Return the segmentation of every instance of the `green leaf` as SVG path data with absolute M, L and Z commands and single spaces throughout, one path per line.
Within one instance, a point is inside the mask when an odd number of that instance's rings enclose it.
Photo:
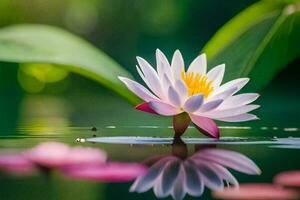
M 0 29 L 0 60 L 5 62 L 28 63 L 49 63 L 54 64 L 97 81 L 112 90 L 118 93 L 132 102 L 137 102 L 137 98 L 133 95 L 129 91 L 117 78 L 118 75 L 129 77 L 131 77 L 131 75 L 107 55 L 84 40 L 72 34 L 61 29 L 45 25 L 17 25 Z
M 222 63 L 226 63 L 225 81 L 240 77 L 251 77 L 250 87 L 255 90 L 261 89 L 270 82 L 276 73 L 300 55 L 300 4 L 293 1 L 284 1 L 274 0 L 272 1 L 262 1 L 255 4 L 243 11 L 232 19 L 220 29 L 206 45 L 202 51 L 207 54 L 210 66 L 214 66 Z

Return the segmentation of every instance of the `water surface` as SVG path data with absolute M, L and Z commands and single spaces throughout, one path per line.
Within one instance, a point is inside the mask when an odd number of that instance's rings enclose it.
M 173 135 L 170 119 L 150 115 L 135 111 L 130 104 L 110 94 L 92 94 L 73 93 L 64 96 L 34 95 L 24 95 L 17 99 L 9 96 L 0 100 L 0 104 L 3 108 L 8 106 L 12 108 L 3 118 L 0 124 L 0 148 L 2 153 L 10 149 L 17 151 L 22 151 L 45 141 L 58 141 L 73 146 L 77 145 L 86 146 L 102 149 L 108 153 L 108 160 L 129 163 L 135 162 L 145 164 L 150 167 L 161 158 L 173 156 L 185 160 L 206 149 L 215 149 L 235 152 L 248 158 L 260 168 L 261 174 L 257 175 L 249 174 L 228 168 L 230 172 L 240 184 L 247 183 L 272 183 L 274 176 L 283 171 L 300 170 L 299 153 L 300 140 L 298 104 L 293 97 L 284 107 L 280 107 L 283 101 L 282 95 L 278 94 L 277 98 L 265 95 L 259 103 L 263 107 L 256 112 L 262 120 L 254 122 L 228 124 L 220 123 L 222 140 L 209 139 L 202 136 L 196 129 L 191 126 L 183 138 L 184 145 L 174 146 Z M 0 171 L 1 186 L 0 191 L 0 199 L 95 199 L 99 200 L 114 199 L 157 199 L 152 188 L 142 193 L 129 192 L 134 181 L 123 183 L 107 183 L 84 180 L 73 180 L 55 171 L 47 177 L 40 174 L 29 176 L 15 176 Z M 201 199 L 212 199 L 211 190 L 205 187 Z M 190 195 L 186 194 L 185 199 L 197 199 Z M 96 127 L 98 131 L 92 131 L 92 127 Z M 173 199 L 169 195 L 166 199 Z

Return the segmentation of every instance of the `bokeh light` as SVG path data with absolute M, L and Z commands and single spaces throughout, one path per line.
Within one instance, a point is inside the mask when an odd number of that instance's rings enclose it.
M 37 93 L 42 91 L 48 83 L 55 83 L 63 80 L 69 75 L 69 71 L 66 70 L 54 65 L 50 64 L 30 64 L 24 63 L 26 64 L 20 64 L 20 66 L 18 72 L 18 80 L 22 88 L 26 91 L 30 93 Z

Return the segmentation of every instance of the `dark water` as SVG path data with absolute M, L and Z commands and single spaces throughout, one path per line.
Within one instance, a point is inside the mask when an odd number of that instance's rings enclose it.
M 271 183 L 274 176 L 280 172 L 290 170 L 296 170 L 300 169 L 299 155 L 300 141 L 296 136 L 300 136 L 298 127 L 281 128 L 267 127 L 231 126 L 222 126 L 220 127 L 224 136 L 221 140 L 217 140 L 195 137 L 191 137 L 198 132 L 192 127 L 188 130 L 190 136 L 184 137 L 183 140 L 186 144 L 181 143 L 176 146 L 172 138 L 167 135 L 173 131 L 167 126 L 129 126 L 113 125 L 97 127 L 97 132 L 91 131 L 91 127 L 62 127 L 43 126 L 37 120 L 36 125 L 24 126 L 19 126 L 14 134 L 7 134 L 1 137 L 1 149 L 15 149 L 22 150 L 33 146 L 41 142 L 48 141 L 57 141 L 73 145 L 89 146 L 102 149 L 106 151 L 110 161 L 116 161 L 128 163 L 135 162 L 145 163 L 148 160 L 160 156 L 169 157 L 167 156 L 180 157 L 186 159 L 196 154 L 208 149 L 217 149 L 221 151 L 229 150 L 244 155 L 253 161 L 263 172 L 259 175 L 251 175 L 231 169 L 230 171 L 239 183 L 255 183 L 262 182 Z M 133 182 L 119 183 L 106 183 L 83 180 L 74 180 L 61 175 L 60 173 L 54 172 L 51 177 L 46 179 L 43 175 L 23 176 L 12 176 L 1 172 L 1 187 L 0 189 L 1 199 L 122 199 L 156 199 L 152 188 L 145 192 L 139 194 L 128 192 Z M 211 190 L 206 187 L 201 199 L 211 199 Z M 143 135 L 143 137 L 128 137 L 125 135 Z M 187 194 L 185 199 L 194 199 Z M 156 133 L 156 137 L 145 136 Z M 60 119 L 59 123 L 63 123 L 64 119 Z M 168 199 L 173 199 L 169 195 Z M 241 135 L 239 138 L 235 135 Z M 260 135 L 259 137 L 251 135 Z M 162 137 L 158 137 L 160 133 Z M 292 135 L 293 137 L 286 137 Z M 81 138 L 80 142 L 77 141 Z
M 299 153 L 300 143 L 298 95 L 294 93 L 285 94 L 286 90 L 279 90 L 275 93 L 267 90 L 257 103 L 263 106 L 256 113 L 262 120 L 247 123 L 219 124 L 222 137 L 220 141 L 204 138 L 195 128 L 190 127 L 181 142 L 174 142 L 172 138 L 173 134 L 170 119 L 150 115 L 135 111 L 129 104 L 108 93 L 85 94 L 84 92 L 77 92 L 62 96 L 52 95 L 9 95 L 0 100 L 1 109 L 6 111 L 1 114 L 0 142 L 1 154 L 11 148 L 15 151 L 22 151 L 30 148 L 42 142 L 49 141 L 62 142 L 72 146 L 78 145 L 98 148 L 106 151 L 109 161 L 115 161 L 127 163 L 146 163 L 149 168 L 161 159 L 167 157 L 175 160 L 179 157 L 182 161 L 194 159 L 195 155 L 205 156 L 207 149 L 216 151 L 228 158 L 226 151 L 234 152 L 238 155 L 242 155 L 252 161 L 261 170 L 261 174 L 255 175 L 227 167 L 231 174 L 240 184 L 247 183 L 271 183 L 275 175 L 283 171 L 300 170 Z M 147 191 L 139 193 L 129 191 L 134 181 L 119 183 L 102 182 L 72 179 L 64 176 L 56 170 L 47 177 L 41 174 L 29 176 L 16 176 L 8 174 L 2 171 L 0 175 L 0 199 L 110 199 L 156 199 L 152 186 Z M 210 186 L 205 185 L 201 199 L 212 199 Z M 212 176 L 207 176 L 217 185 L 218 180 Z M 184 199 L 193 199 L 190 194 L 186 194 Z M 202 165 L 202 174 L 209 174 Z M 97 132 L 91 130 L 93 126 L 97 128 Z M 191 185 L 198 184 L 191 181 Z M 173 199 L 169 195 L 166 199 Z M 237 166 L 242 163 L 237 161 Z M 191 164 L 186 164 L 187 169 Z
M 174 144 L 171 138 L 141 138 L 129 137 L 115 138 L 91 137 L 93 134 L 89 127 L 75 127 L 63 129 L 53 128 L 49 134 L 43 135 L 40 131 L 46 131 L 45 127 L 30 127 L 25 128 L 19 128 L 18 135 L 5 136 L 1 138 L 1 148 L 10 148 L 19 149 L 28 148 L 43 141 L 58 141 L 74 145 L 90 146 L 103 149 L 108 153 L 108 160 L 126 162 L 143 162 L 153 157 L 162 155 L 167 156 L 174 156 Z M 186 147 L 177 145 L 177 150 L 181 148 L 183 152 L 187 151 L 185 156 L 188 157 L 198 152 L 201 152 L 203 148 L 209 149 L 228 150 L 242 154 L 246 156 L 254 162 L 262 171 L 262 175 L 249 175 L 232 170 L 232 173 L 239 183 L 258 182 L 272 182 L 273 176 L 282 171 L 300 169 L 299 156 L 299 151 L 294 147 L 300 147 L 300 141 L 295 138 L 287 138 L 283 139 L 267 137 L 263 138 L 247 137 L 240 138 L 236 137 L 227 137 L 217 141 L 213 141 L 203 138 L 183 138 L 187 144 Z M 1 199 L 89 199 L 155 199 L 152 189 L 144 193 L 139 194 L 128 192 L 132 182 L 126 183 L 103 183 L 99 182 L 74 180 L 65 177 L 58 173 L 52 174 L 49 180 L 41 175 L 37 175 L 25 177 L 19 176 L 13 176 L 1 173 L 1 187 L 0 189 Z M 130 133 L 132 131 L 149 131 L 144 128 L 102 128 L 97 135 L 106 134 L 115 134 L 119 131 Z M 202 198 L 207 199 L 211 198 L 210 190 L 206 188 Z M 79 144 L 75 142 L 77 138 L 90 138 L 89 140 Z M 242 130 L 248 137 L 251 133 L 251 129 Z M 284 130 L 277 133 L 285 134 Z M 276 148 L 279 147 L 290 147 L 290 149 L 284 148 Z M 233 130 L 227 127 L 226 131 Z M 295 130 L 294 135 L 299 134 Z M 235 127 L 234 130 L 241 130 Z M 126 144 L 117 144 L 119 143 L 128 143 Z

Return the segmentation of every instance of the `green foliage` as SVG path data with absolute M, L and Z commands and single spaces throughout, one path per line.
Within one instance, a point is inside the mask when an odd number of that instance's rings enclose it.
M 226 80 L 241 77 L 251 77 L 251 81 L 252 89 L 260 89 L 272 80 L 273 76 L 284 67 L 300 55 L 300 3 L 292 0 L 270 0 L 268 1 L 261 1 L 249 7 L 236 16 L 221 28 L 207 44 L 202 51 L 208 54 L 209 66 L 213 66 L 223 63 L 227 65 L 225 76 Z M 97 81 L 103 85 L 127 98 L 136 104 L 137 100 L 124 86 L 117 78 L 118 75 L 131 77 L 129 73 L 105 54 L 87 42 L 72 34 L 58 28 L 44 25 L 17 25 L 0 29 L 0 61 L 20 63 L 53 64 L 60 67 L 82 75 Z
M 44 25 L 16 25 L 10 27 L 4 28 L 0 30 L 0 60 L 5 62 L 28 63 L 44 63 L 55 64 L 60 67 L 82 75 L 97 81 L 135 103 L 137 100 L 124 86 L 116 77 L 119 75 L 130 77 L 132 76 L 118 64 L 105 54 L 90 44 L 78 37 L 58 28 Z
M 251 84 L 251 88 L 256 90 L 261 88 L 271 81 L 275 74 L 300 55 L 300 3 L 295 1 L 282 1 L 275 0 L 271 1 L 262 1 L 250 6 L 232 19 L 219 30 L 207 44 L 202 51 L 207 53 L 210 67 L 225 62 L 226 66 L 225 80 L 241 77 L 249 77 L 252 79 Z

